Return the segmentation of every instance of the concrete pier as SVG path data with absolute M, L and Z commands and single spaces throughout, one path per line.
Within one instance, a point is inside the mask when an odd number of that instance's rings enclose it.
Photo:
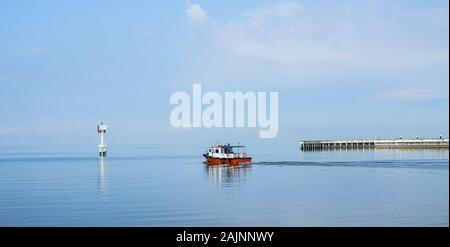
M 386 139 L 364 140 L 311 140 L 307 141 L 305 140 L 299 141 L 300 150 L 305 151 L 310 151 L 350 149 L 362 149 L 385 148 L 449 148 L 449 138 L 425 138 L 405 139 L 401 138 L 397 139 Z

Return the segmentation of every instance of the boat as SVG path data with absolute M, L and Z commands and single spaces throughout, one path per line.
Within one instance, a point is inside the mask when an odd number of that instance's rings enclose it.
M 245 146 L 239 145 L 235 146 L 228 144 L 224 145 L 217 145 L 211 146 L 206 153 L 202 155 L 205 157 L 207 165 L 229 165 L 234 166 L 249 163 L 252 161 L 252 158 L 248 156 L 245 152 Z

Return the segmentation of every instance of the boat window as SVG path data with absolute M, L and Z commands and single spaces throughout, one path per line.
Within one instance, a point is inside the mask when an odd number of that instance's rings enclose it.
M 216 149 L 216 153 L 219 153 L 219 151 L 220 150 Z

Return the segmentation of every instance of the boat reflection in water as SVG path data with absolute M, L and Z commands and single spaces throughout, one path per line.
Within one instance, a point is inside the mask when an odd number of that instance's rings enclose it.
M 98 188 L 99 198 L 102 200 L 106 199 L 107 193 L 107 178 L 105 161 L 105 157 L 101 157 L 99 158 L 98 167 Z
M 205 168 L 207 172 L 209 182 L 219 185 L 223 187 L 232 187 L 239 186 L 247 180 L 251 169 L 251 165 L 249 164 L 235 166 L 223 165 L 211 165 L 205 164 Z

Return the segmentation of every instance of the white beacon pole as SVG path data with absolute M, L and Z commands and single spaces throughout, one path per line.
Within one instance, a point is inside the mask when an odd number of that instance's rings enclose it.
M 102 122 L 98 125 L 97 126 L 97 131 L 100 135 L 100 145 L 98 146 L 99 150 L 99 156 L 101 157 L 105 157 L 107 153 L 107 147 L 105 143 L 104 142 L 104 134 L 105 134 L 107 129 L 107 125 Z

